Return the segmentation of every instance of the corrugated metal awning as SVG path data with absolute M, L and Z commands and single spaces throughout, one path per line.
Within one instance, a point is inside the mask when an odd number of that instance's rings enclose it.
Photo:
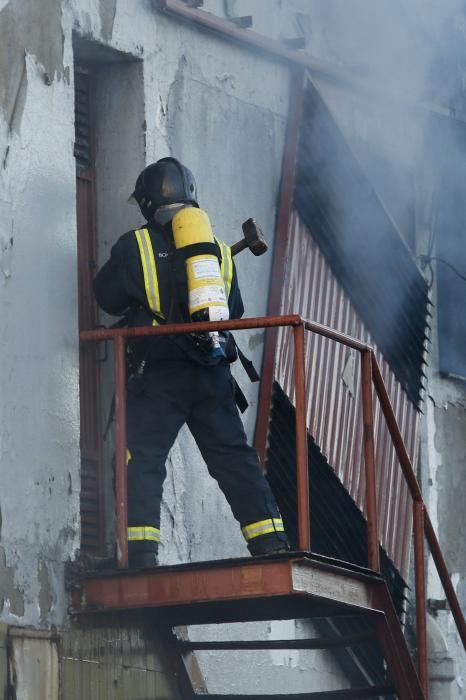
M 335 122 L 328 108 L 315 88 L 309 82 L 304 97 L 304 109 L 294 195 L 295 206 L 302 220 L 312 233 L 336 277 L 374 338 L 383 355 L 412 401 L 419 406 L 422 384 L 428 305 L 427 285 L 401 235 Z

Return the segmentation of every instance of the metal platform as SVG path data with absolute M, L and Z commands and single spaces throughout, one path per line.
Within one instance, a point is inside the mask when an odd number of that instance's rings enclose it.
M 383 580 L 378 576 L 358 567 L 347 568 L 335 561 L 309 554 L 305 555 L 286 554 L 273 557 L 232 559 L 171 566 L 165 566 L 137 571 L 108 571 L 90 574 L 82 581 L 80 589 L 73 594 L 73 612 L 90 612 L 136 608 L 170 608 L 171 615 L 181 624 L 194 624 L 198 622 L 276 619 L 278 609 L 283 619 L 302 617 L 329 616 L 359 612 L 375 611 L 370 582 Z
M 365 618 L 384 655 L 399 700 L 425 700 L 405 642 L 401 627 L 385 582 L 381 576 L 363 568 L 310 553 L 290 553 L 274 556 L 203 562 L 141 570 L 111 570 L 87 573 L 72 592 L 72 614 L 99 614 L 111 611 L 146 608 L 159 611 L 170 626 L 215 623 L 308 618 L 331 618 L 345 616 L 360 616 Z M 338 638 L 333 640 L 311 640 L 315 648 L 327 648 L 331 645 L 351 646 L 355 639 Z M 367 688 L 360 697 L 371 697 Z M 330 697 L 322 695 L 309 694 L 308 697 Z M 357 697 L 343 694 L 336 697 Z

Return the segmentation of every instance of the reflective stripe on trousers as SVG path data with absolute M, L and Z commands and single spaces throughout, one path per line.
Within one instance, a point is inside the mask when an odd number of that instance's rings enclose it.
M 241 528 L 244 537 L 246 541 L 249 541 L 259 536 L 260 536 L 276 532 L 284 532 L 284 526 L 281 518 L 271 518 L 251 523 Z
M 148 541 L 153 542 L 160 543 L 160 531 L 158 528 L 151 526 L 132 526 L 128 528 L 128 542 L 139 542 Z

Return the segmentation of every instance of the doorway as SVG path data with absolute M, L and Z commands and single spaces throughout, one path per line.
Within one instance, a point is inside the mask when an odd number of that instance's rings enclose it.
M 93 296 L 93 280 L 98 269 L 108 259 L 112 245 L 125 230 L 139 226 L 139 214 L 126 203 L 138 173 L 145 164 L 145 127 L 142 70 L 142 62 L 132 57 L 75 36 L 75 142 L 78 256 L 79 330 L 88 330 L 110 325 L 117 320 L 102 313 L 98 308 Z M 113 555 L 114 529 L 113 461 L 114 445 L 111 423 L 107 431 L 113 392 L 113 360 L 111 350 L 102 344 L 87 343 L 80 348 L 81 490 L 81 551 L 92 556 Z

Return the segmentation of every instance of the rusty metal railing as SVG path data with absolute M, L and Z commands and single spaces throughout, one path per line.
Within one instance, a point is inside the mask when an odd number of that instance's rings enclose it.
M 428 691 L 428 674 L 424 537 L 427 541 L 460 636 L 466 650 L 466 624 L 432 525 L 424 505 L 421 492 L 394 413 L 373 349 L 365 343 L 320 324 L 303 319 L 298 315 L 253 318 L 207 323 L 168 324 L 155 327 L 104 329 L 80 332 L 82 342 L 111 340 L 114 344 L 115 378 L 117 558 L 119 568 L 126 568 L 128 563 L 127 522 L 126 399 L 125 348 L 129 338 L 164 335 L 179 335 L 197 332 L 267 328 L 292 326 L 294 339 L 295 406 L 296 424 L 295 433 L 296 449 L 298 528 L 298 546 L 301 551 L 309 551 L 311 547 L 305 382 L 305 330 L 318 334 L 359 351 L 361 358 L 361 377 L 367 528 L 369 568 L 380 572 L 379 541 L 377 527 L 377 493 L 375 464 L 374 413 L 372 391 L 374 386 L 413 504 L 414 561 L 419 680 L 426 698 Z

